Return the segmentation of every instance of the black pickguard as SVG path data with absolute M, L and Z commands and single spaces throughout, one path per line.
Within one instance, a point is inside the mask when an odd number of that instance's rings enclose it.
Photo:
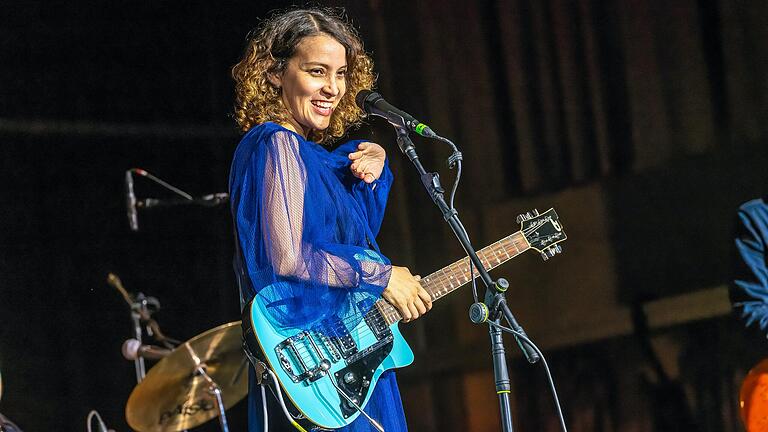
M 371 387 L 371 382 L 374 372 L 383 361 L 389 354 L 393 347 L 393 338 L 390 336 L 369 347 L 364 351 L 358 354 L 365 354 L 343 369 L 335 373 L 334 376 L 339 387 L 351 398 L 355 399 L 358 405 L 364 401 Z M 341 412 L 345 419 L 353 415 L 358 411 L 341 395 L 339 395 Z

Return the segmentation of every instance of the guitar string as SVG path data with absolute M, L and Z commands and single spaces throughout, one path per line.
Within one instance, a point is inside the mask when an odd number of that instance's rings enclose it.
M 445 268 L 421 279 L 432 285 L 440 285 L 439 289 L 430 291 L 431 296 L 436 300 L 469 282 L 471 278 L 468 274 L 469 261 L 467 257 Z M 494 243 L 485 248 L 478 253 L 481 261 L 485 261 L 483 265 L 491 269 L 523 252 L 527 247 L 519 245 L 519 239 L 515 239 L 515 233 Z M 390 310 L 384 312 L 390 320 L 398 317 L 399 311 L 392 317 L 393 307 L 387 303 L 383 306 Z M 490 263 L 492 258 L 496 260 L 495 264 Z M 502 252 L 507 258 L 501 257 Z M 454 285 L 454 279 L 459 285 Z M 463 274 L 455 275 L 459 272 Z
M 422 278 L 426 282 L 432 285 L 440 285 L 440 289 L 431 291 L 430 295 L 436 300 L 456 289 L 471 281 L 471 277 L 468 270 L 469 262 L 468 258 L 464 258 L 447 267 Z M 525 247 L 521 248 L 514 237 L 521 233 L 519 232 L 503 238 L 480 251 L 481 261 L 484 260 L 484 265 L 490 269 L 494 268 L 504 262 L 516 256 L 526 249 Z M 384 316 L 385 321 L 391 321 L 398 318 L 402 319 L 399 313 L 393 314 L 391 312 L 394 307 L 388 303 L 384 303 L 383 307 L 389 310 L 379 312 Z M 341 321 L 346 324 L 360 319 L 360 314 L 356 314 Z M 491 260 L 490 253 L 492 253 L 497 262 L 492 265 Z M 502 251 L 508 257 L 505 259 L 500 257 Z M 463 274 L 456 277 L 456 272 L 460 272 Z M 459 285 L 454 285 L 454 279 Z M 510 244 L 506 247 L 504 243 Z M 383 324 L 379 320 L 378 324 Z M 510 247 L 514 247 L 514 251 Z M 509 252 L 513 252 L 511 256 Z
M 430 293 L 434 300 L 438 299 L 452 291 L 470 282 L 470 276 L 466 275 L 467 269 L 449 270 L 454 267 L 468 267 L 468 258 L 464 258 L 445 268 L 433 273 L 422 279 L 431 284 L 441 284 L 441 289 Z M 514 257 L 521 252 L 513 234 L 490 245 L 480 251 L 481 259 L 485 261 L 484 265 L 490 269 L 495 267 L 490 262 L 489 251 L 494 254 L 498 265 L 505 261 Z M 383 311 L 373 306 L 367 313 L 357 313 L 336 322 L 345 326 L 352 322 L 358 323 L 365 320 L 366 316 L 371 315 L 369 319 L 374 324 L 386 326 L 390 325 L 388 321 L 394 322 L 401 319 L 400 313 L 390 303 L 384 303 L 383 307 L 387 309 Z M 374 333 L 367 321 L 365 326 L 357 332 L 358 338 Z M 502 243 L 511 243 L 516 250 L 515 254 L 510 256 L 507 249 Z M 499 258 L 499 250 L 508 255 L 506 260 Z M 458 271 L 464 272 L 462 280 L 453 275 Z M 334 329 L 332 337 L 339 337 L 338 328 Z M 341 332 L 350 334 L 350 330 L 346 328 Z M 460 285 L 453 286 L 453 279 Z M 327 336 L 328 332 L 322 332 Z
M 437 300 L 449 292 L 466 284 L 470 281 L 471 277 L 466 275 L 469 262 L 469 258 L 464 258 L 445 268 L 431 274 L 422 279 L 431 284 L 440 284 L 442 289 L 429 293 Z M 514 238 L 515 233 L 494 243 L 481 250 L 478 254 L 481 261 L 485 261 L 484 265 L 490 269 L 495 267 L 490 261 L 491 252 L 499 265 L 520 254 L 521 250 Z M 365 314 L 357 313 L 336 323 L 346 325 L 353 321 L 362 322 L 369 315 L 374 324 L 389 326 L 388 320 L 394 321 L 402 318 L 399 313 L 392 305 L 385 303 L 384 307 L 391 310 L 384 311 L 377 309 L 375 305 Z M 309 350 L 305 345 L 293 345 L 303 362 L 317 362 L 315 350 Z M 369 322 L 366 322 L 366 326 L 356 332 L 358 339 L 373 333 Z M 504 245 L 505 241 L 515 248 L 513 256 L 509 254 L 510 249 Z M 339 328 L 335 328 L 332 337 L 338 337 Z M 351 332 L 346 328 L 342 331 L 351 337 Z M 506 255 L 506 259 L 500 257 L 500 251 Z M 452 280 L 456 280 L 460 285 L 454 286 Z M 458 272 L 462 272 L 462 276 L 453 276 Z M 321 340 L 321 344 L 327 349 L 325 342 Z M 327 337 L 327 332 L 322 333 Z M 446 287 L 447 282 L 450 288 Z M 443 289 L 447 292 L 442 293 Z
M 469 258 L 464 258 L 451 265 L 432 274 L 422 279 L 432 285 L 440 284 L 440 289 L 434 290 L 430 293 L 434 301 L 471 281 L 471 276 L 468 275 Z M 521 232 L 518 232 L 502 239 L 488 246 L 480 251 L 478 255 L 481 260 L 489 270 L 515 257 L 528 249 L 528 245 L 520 245 L 519 238 L 515 238 Z M 385 313 L 387 319 L 391 321 L 402 318 L 394 307 L 387 303 L 383 306 L 388 309 Z M 464 274 L 457 276 L 453 276 L 459 271 Z M 496 260 L 495 264 L 490 263 L 492 258 Z M 457 281 L 458 285 L 453 284 L 453 280 Z M 502 252 L 506 258 L 500 256 Z
M 517 242 L 511 239 L 507 241 L 515 250 L 513 251 L 510 247 L 506 247 L 500 243 L 508 239 L 503 239 L 482 250 L 478 253 L 478 257 L 483 261 L 485 266 L 490 267 L 494 267 L 522 253 L 527 247 L 520 247 Z M 465 257 L 453 264 L 422 279 L 433 279 L 439 282 L 449 281 L 456 272 L 463 273 L 463 277 L 469 281 L 468 273 L 469 259 Z M 492 258 L 497 263 L 491 263 Z M 502 257 L 503 253 L 507 257 Z M 449 271 L 451 273 L 446 276 Z M 513 252 L 513 254 L 508 253 Z
M 421 279 L 431 284 L 441 284 L 440 289 L 432 292 L 436 300 L 451 291 L 471 281 L 471 277 L 468 270 L 469 264 L 468 258 L 465 258 L 448 267 Z M 512 258 L 521 253 L 520 247 L 514 242 L 511 243 L 515 250 L 512 255 L 508 254 L 511 250 L 499 244 L 500 249 L 495 248 L 496 244 L 492 245 L 481 251 L 478 255 L 485 266 L 491 269 Z M 460 285 L 453 285 L 454 279 Z M 489 252 L 493 252 L 493 257 L 489 256 Z M 492 263 L 490 259 L 495 259 L 496 263 Z M 455 267 L 460 267 L 457 269 L 450 270 Z M 501 255 L 506 254 L 506 258 Z
M 445 289 L 447 294 L 448 290 L 445 286 L 446 281 L 453 290 L 467 283 L 471 276 L 462 275 L 465 280 L 461 281 L 453 276 L 457 270 L 450 270 L 451 274 L 447 277 L 444 275 L 448 272 L 444 269 L 425 278 L 426 282 L 440 283 L 443 289 Z M 485 258 L 487 266 L 492 268 L 487 252 L 491 252 L 494 254 L 498 265 L 502 261 L 499 257 L 499 250 L 497 246 L 501 246 L 500 250 L 506 254 L 508 259 L 512 258 L 502 243 L 507 241 L 513 245 L 519 255 L 520 249 L 511 237 L 502 239 L 481 251 L 483 255 L 480 259 Z M 364 315 L 371 315 L 371 319 L 376 321 L 374 324 L 384 324 L 388 319 L 393 320 L 400 314 L 395 310 L 394 312 L 377 310 L 375 314 L 372 309 Z M 298 353 L 303 360 L 316 362 L 315 357 L 304 345 L 300 345 L 297 349 L 303 348 L 304 353 Z M 338 322 L 345 325 L 354 320 L 359 322 L 365 319 L 361 312 Z M 366 322 L 366 326 L 357 332 L 358 337 L 367 335 L 373 331 L 370 328 L 370 323 Z M 447 268 L 465 266 L 468 259 L 463 259 Z M 442 296 L 441 290 L 432 293 L 436 299 Z M 451 281 L 453 278 L 461 284 L 455 287 Z M 333 332 L 337 336 L 339 328 L 337 327 Z M 348 335 L 350 330 L 345 329 Z M 392 309 L 391 304 L 387 309 Z
M 431 291 L 429 296 L 436 300 L 471 281 L 471 275 L 469 275 L 469 258 L 467 257 L 421 279 L 433 285 L 440 284 L 440 289 Z M 522 244 L 520 237 L 526 238 L 524 231 L 519 231 L 497 241 L 479 251 L 478 256 L 485 267 L 490 270 L 506 261 L 515 257 L 530 247 L 526 244 Z M 385 302 L 384 307 L 389 310 L 383 312 L 388 320 L 402 319 L 398 311 L 391 305 Z M 492 264 L 490 259 L 495 259 L 496 263 Z M 501 257 L 502 252 L 507 258 Z M 454 280 L 459 284 L 454 286 Z M 457 277 L 456 273 L 461 273 Z

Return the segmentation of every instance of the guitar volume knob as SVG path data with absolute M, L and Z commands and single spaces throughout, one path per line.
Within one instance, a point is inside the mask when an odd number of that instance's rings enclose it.
M 348 384 L 354 383 L 357 379 L 356 375 L 352 372 L 347 372 L 344 376 L 343 378 L 345 383 Z

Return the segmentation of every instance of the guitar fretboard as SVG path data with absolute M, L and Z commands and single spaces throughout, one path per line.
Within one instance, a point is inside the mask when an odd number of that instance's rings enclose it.
M 433 301 L 443 297 L 471 281 L 469 257 L 466 257 L 448 266 L 421 279 L 420 284 L 430 295 Z M 518 231 L 476 252 L 485 269 L 490 270 L 526 251 L 530 246 L 522 232 Z M 403 318 L 397 309 L 385 300 L 381 299 L 376 302 L 376 306 L 389 326 Z M 479 274 L 476 268 L 473 275 L 478 278 Z

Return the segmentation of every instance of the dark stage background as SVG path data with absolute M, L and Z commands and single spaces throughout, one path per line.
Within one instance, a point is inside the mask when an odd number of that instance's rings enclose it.
M 739 380 L 754 361 L 768 354 L 764 340 L 752 339 L 729 317 L 727 300 L 732 222 L 737 204 L 768 192 L 768 4 L 760 0 L 595 0 L 368 1 L 343 4 L 359 29 L 380 73 L 379 89 L 389 101 L 410 111 L 459 144 L 465 155 L 465 175 L 456 203 L 478 248 L 518 229 L 513 216 L 534 207 L 557 209 L 569 235 L 563 256 L 544 264 L 531 252 L 493 273 L 510 278 L 512 309 L 549 356 L 571 431 L 740 431 L 736 405 Z M 230 117 L 233 91 L 228 69 L 238 60 L 248 31 L 280 2 L 76 2 L 8 1 L 0 3 L 0 337 L 0 371 L 4 380 L 0 411 L 28 431 L 84 430 L 87 411 L 97 409 L 111 428 L 127 432 L 123 411 L 134 382 L 133 365 L 119 354 L 122 341 L 131 336 L 130 314 L 119 293 L 105 283 L 108 271 L 118 273 L 128 290 L 158 297 L 163 305 L 157 317 L 165 333 L 182 340 L 240 317 L 231 266 L 233 236 L 227 207 L 141 210 L 139 233 L 130 232 L 125 215 L 123 172 L 139 166 L 195 195 L 226 191 L 229 162 L 239 136 Z M 498 431 L 498 414 L 484 329 L 467 324 L 468 289 L 437 304 L 429 316 L 403 328 L 418 355 L 415 364 L 399 374 L 410 429 L 416 431 Z M 387 147 L 397 179 L 379 243 L 392 261 L 425 275 L 462 256 L 398 151 L 390 128 L 375 119 L 351 135 L 373 139 Z M 557 425 L 541 367 L 524 365 L 510 342 L 516 427 L 524 431 L 555 431 Z M 442 171 L 446 186 L 453 175 L 444 168 L 447 149 L 424 143 L 419 152 L 428 168 Z M 169 197 L 162 189 L 138 178 L 138 197 Z M 245 409 L 242 403 L 229 412 L 232 430 L 244 430 Z M 217 430 L 214 421 L 199 430 Z

